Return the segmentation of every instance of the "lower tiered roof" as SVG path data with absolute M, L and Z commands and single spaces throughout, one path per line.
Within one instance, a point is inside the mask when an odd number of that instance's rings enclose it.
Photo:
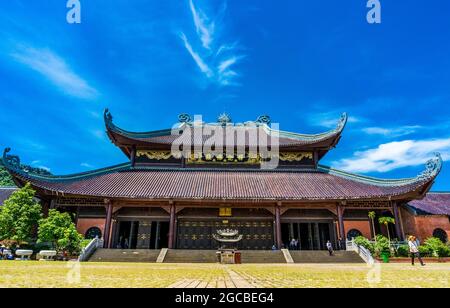
M 410 200 L 423 197 L 430 188 L 441 167 L 441 157 L 437 156 L 428 162 L 426 170 L 418 176 L 410 179 L 392 180 L 385 180 L 361 176 L 321 166 L 317 169 L 299 170 L 266 170 L 220 169 L 162 168 L 155 167 L 137 168 L 132 167 L 129 163 L 84 173 L 65 176 L 46 176 L 30 174 L 20 169 L 17 156 L 9 156 L 5 150 L 4 158 L 5 166 L 20 186 L 29 181 L 41 194 L 58 195 L 68 195 L 92 197 L 144 199 L 219 200 L 296 200 L 300 201 L 313 200 L 370 200 L 375 199 L 388 200 L 401 199 Z

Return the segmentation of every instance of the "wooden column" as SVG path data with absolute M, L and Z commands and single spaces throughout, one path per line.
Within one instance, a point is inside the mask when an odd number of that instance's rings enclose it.
M 112 201 L 108 199 L 105 199 L 106 215 L 105 225 L 104 236 L 104 248 L 111 248 L 110 237 L 111 231 L 111 227 L 113 210 Z
M 275 216 L 276 234 L 276 243 L 277 249 L 281 249 L 282 247 L 282 242 L 281 229 L 280 206 L 276 206 L 275 209 Z
M 130 156 L 131 162 L 131 166 L 133 167 L 135 166 L 136 152 L 136 146 L 133 146 L 131 152 Z
M 395 222 L 395 227 L 396 235 L 397 239 L 401 241 L 403 240 L 403 236 L 401 226 L 401 221 L 399 217 L 399 211 L 398 207 L 397 202 L 393 201 L 392 206 Z
M 337 208 L 338 223 L 339 231 L 339 236 L 341 240 L 341 245 L 345 242 L 346 238 L 345 230 L 344 226 L 343 215 L 344 210 L 342 205 L 338 203 Z M 341 249 L 345 249 L 345 247 L 341 247 Z
M 169 249 L 173 249 L 175 245 L 175 232 L 176 234 L 175 221 L 176 209 L 174 204 L 171 201 L 170 208 L 170 217 L 169 232 L 168 247 Z

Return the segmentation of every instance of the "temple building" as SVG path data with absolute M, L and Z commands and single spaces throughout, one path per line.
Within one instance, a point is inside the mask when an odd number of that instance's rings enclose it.
M 311 135 L 283 131 L 272 128 L 269 116 L 261 116 L 255 121 L 234 124 L 228 115 L 221 115 L 214 124 L 198 121 L 185 114 L 179 116 L 179 124 L 169 129 L 146 132 L 131 132 L 117 127 L 110 112 L 106 110 L 104 116 L 107 136 L 126 155 L 126 163 L 110 167 L 77 174 L 60 176 L 34 174 L 21 168 L 20 159 L 4 150 L 3 163 L 19 187 L 29 182 L 36 191 L 46 211 L 51 208 L 75 213 L 78 231 L 88 237 L 103 236 L 105 248 L 169 249 L 217 249 L 217 244 L 213 236 L 218 229 L 237 229 L 242 236 L 239 249 L 258 250 L 287 247 L 291 239 L 298 239 L 300 250 L 322 250 L 329 239 L 337 248 L 339 240 L 360 235 L 372 237 L 374 233 L 387 233 L 383 226 L 369 221 L 368 212 L 373 211 L 379 216 L 394 216 L 396 224 L 389 226 L 391 237 L 401 240 L 409 233 L 420 233 L 418 220 L 436 214 L 423 209 L 437 196 L 428 193 L 442 166 L 442 160 L 438 154 L 427 163 L 422 174 L 406 179 L 379 179 L 345 172 L 321 165 L 320 160 L 338 144 L 347 121 L 346 113 L 337 121 L 336 128 L 327 132 Z M 195 129 L 226 132 L 223 137 L 212 139 L 194 134 Z M 439 219 L 440 229 L 448 235 L 449 230 L 448 208 L 443 210 Z M 264 165 L 273 161 L 277 164 L 265 169 Z M 436 203 L 432 211 L 440 207 Z M 440 201 L 449 203 L 449 198 Z M 259 139 L 250 138 L 257 134 Z M 228 146 L 231 139 L 233 147 Z

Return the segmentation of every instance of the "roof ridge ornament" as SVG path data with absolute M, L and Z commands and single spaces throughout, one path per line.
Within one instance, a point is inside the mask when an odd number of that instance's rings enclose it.
M 182 113 L 178 115 L 178 121 L 181 123 L 190 123 L 192 122 L 192 118 L 189 114 L 185 113 Z
M 270 125 L 271 121 L 270 116 L 266 115 L 262 115 L 258 116 L 258 117 L 255 122 L 258 123 L 263 124 Z
M 425 163 L 426 169 L 416 177 L 419 179 L 427 179 L 435 177 L 438 175 L 442 168 L 443 161 L 440 153 L 436 152 L 434 158 L 432 158 Z
M 232 120 L 228 113 L 223 113 L 219 115 L 217 121 L 224 126 L 232 122 Z

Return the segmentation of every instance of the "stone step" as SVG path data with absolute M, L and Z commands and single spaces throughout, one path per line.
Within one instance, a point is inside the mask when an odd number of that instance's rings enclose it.
M 160 252 L 160 250 L 141 249 L 105 249 L 101 248 L 96 250 L 89 260 L 89 262 L 156 262 L 157 259 Z
M 365 263 L 363 259 L 355 252 L 351 251 L 335 251 L 333 256 L 329 256 L 328 251 L 292 251 L 291 249 L 290 253 L 295 263 Z
M 164 260 L 164 263 L 217 263 L 216 250 L 191 250 L 173 249 L 169 249 Z
M 286 263 L 286 259 L 281 251 L 261 250 L 243 250 L 241 251 L 242 257 L 242 262 L 243 264 L 254 263 Z

